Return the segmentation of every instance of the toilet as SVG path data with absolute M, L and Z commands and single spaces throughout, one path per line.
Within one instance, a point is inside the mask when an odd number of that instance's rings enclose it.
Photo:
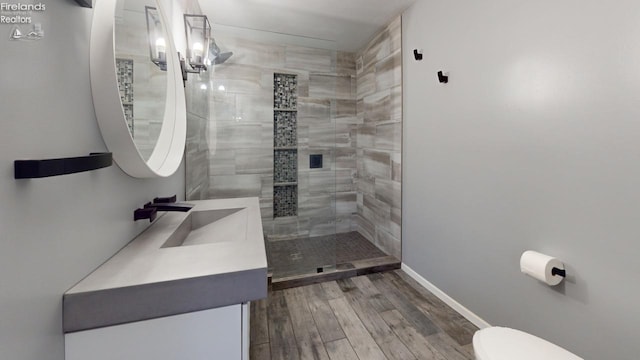
M 489 327 L 476 332 L 473 337 L 473 344 L 476 360 L 585 360 L 556 345 L 530 334 L 514 329 L 502 327 Z

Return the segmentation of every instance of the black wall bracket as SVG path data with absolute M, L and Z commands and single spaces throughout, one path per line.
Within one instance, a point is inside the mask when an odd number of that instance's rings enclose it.
M 186 82 L 188 79 L 188 74 L 191 73 L 199 74 L 200 72 L 201 71 L 191 69 L 191 67 L 186 64 L 186 59 L 181 56 L 180 52 L 178 52 L 178 56 L 181 68 L 182 77 L 183 81 L 183 86 L 186 87 Z M 205 68 L 204 66 L 204 70 L 207 70 L 206 66 Z M 166 69 L 162 70 L 166 72 Z
M 14 160 L 14 179 L 40 178 L 63 175 L 94 170 L 111 166 L 112 164 L 112 153 L 109 152 L 105 153 L 92 153 L 88 156 L 64 158 L 36 160 Z
M 92 8 L 92 0 L 76 0 L 76 1 L 80 6 L 88 8 Z
M 442 71 L 438 71 L 437 76 L 438 74 L 438 79 L 440 83 L 448 83 L 448 80 L 449 76 L 444 74 Z
M 415 60 L 420 61 L 423 59 L 423 55 L 422 50 L 416 49 L 414 49 L 413 52 Z

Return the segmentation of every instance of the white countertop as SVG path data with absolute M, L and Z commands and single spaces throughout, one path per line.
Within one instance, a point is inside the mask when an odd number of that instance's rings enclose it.
M 64 294 L 64 323 L 65 332 L 75 331 L 170 315 L 239 303 L 266 297 L 267 263 L 258 198 L 224 199 L 192 201 L 187 202 L 195 205 L 190 212 L 169 212 L 160 217 L 150 227 L 93 272 Z M 228 241 L 173 247 L 162 247 L 176 230 L 187 218 L 191 212 L 234 208 L 246 208 L 247 220 L 246 236 Z

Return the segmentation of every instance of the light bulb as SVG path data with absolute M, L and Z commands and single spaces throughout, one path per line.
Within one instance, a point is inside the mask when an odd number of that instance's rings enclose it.
M 157 38 L 157 39 L 155 43 L 156 51 L 160 60 L 164 61 L 166 56 L 166 43 L 164 38 L 161 37 Z
M 202 63 L 203 47 L 202 43 L 198 42 L 197 42 L 193 44 L 193 59 L 195 63 L 199 63 L 200 64 Z

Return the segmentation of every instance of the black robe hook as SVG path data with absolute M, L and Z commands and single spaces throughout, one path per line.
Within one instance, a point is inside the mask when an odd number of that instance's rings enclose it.
M 448 75 L 444 75 L 442 71 L 438 71 L 437 75 L 440 83 L 448 83 L 448 79 L 449 77 Z

